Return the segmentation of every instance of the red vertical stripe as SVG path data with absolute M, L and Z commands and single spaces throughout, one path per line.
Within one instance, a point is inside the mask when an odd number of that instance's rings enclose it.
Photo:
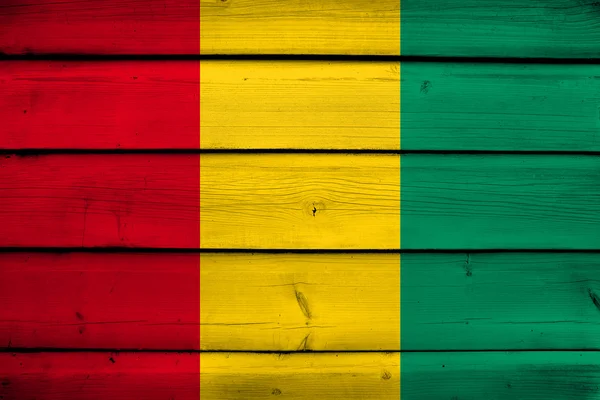
M 198 113 L 197 119 L 198 123 L 198 143 L 197 148 L 200 149 L 201 145 L 201 133 L 200 129 L 201 125 L 200 121 L 201 117 L 200 106 L 201 78 L 201 71 L 200 62 L 198 62 L 198 73 L 197 75 L 199 80 L 197 97 L 198 99 L 198 105 L 197 109 Z M 201 335 L 200 328 L 201 330 L 200 323 L 200 274 L 199 272 L 197 281 L 198 285 L 198 310 L 197 314 L 199 319 L 198 328 L 198 339 L 199 347 L 201 350 L 201 344 L 200 339 Z M 198 169 L 198 193 L 199 215 L 200 213 L 200 177 L 201 159 L 199 156 Z M 198 354 L 198 396 L 200 399 L 201 373 L 201 369 L 200 358 Z M 198 48 L 198 54 L 201 54 L 200 31 L 200 6 L 198 9 Z M 197 231 L 199 236 L 197 241 L 200 249 L 200 214 L 198 220 L 198 227 Z M 198 270 L 201 268 L 199 256 Z

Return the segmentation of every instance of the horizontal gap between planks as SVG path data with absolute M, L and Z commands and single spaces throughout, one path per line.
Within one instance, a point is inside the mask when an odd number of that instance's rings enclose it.
M 87 248 L 79 247 L 0 247 L 0 253 L 24 253 L 29 252 L 62 254 L 67 253 L 201 253 L 205 254 L 214 253 L 259 254 L 421 254 L 471 254 L 506 253 L 548 253 L 567 254 L 571 253 L 600 254 L 600 249 L 477 249 L 363 249 L 248 249 L 196 248 L 157 248 L 135 247 L 91 247 Z
M 242 350 L 191 350 L 181 349 L 177 350 L 169 349 L 125 349 L 71 348 L 52 348 L 48 347 L 36 348 L 24 348 L 0 347 L 0 353 L 28 354 L 35 353 L 164 353 L 187 354 L 233 353 L 240 354 L 322 354 L 383 353 L 503 353 L 507 352 L 516 353 L 564 352 L 573 353 L 589 353 L 600 352 L 600 349 L 498 349 L 442 350 L 354 350 L 350 351 L 326 350 L 285 351 L 265 350 L 256 351 Z
M 190 155 L 197 154 L 352 154 L 399 155 L 411 154 L 452 155 L 569 155 L 600 156 L 600 151 L 554 151 L 550 150 L 536 151 L 528 150 L 524 151 L 510 150 L 388 150 L 366 149 L 122 149 L 67 149 L 0 149 L 0 155 L 7 158 L 11 156 L 22 157 L 33 157 L 43 155 L 56 155 L 117 154 L 171 154 L 175 155 L 180 154 Z
M 41 54 L 10 54 L 0 53 L 0 61 L 21 60 L 68 61 L 117 61 L 154 60 L 158 61 L 185 60 L 195 61 L 208 60 L 235 60 L 258 61 L 345 61 L 386 62 L 401 61 L 399 62 L 466 63 L 499 64 L 584 64 L 589 65 L 600 64 L 600 58 L 554 58 L 482 57 L 417 56 L 395 56 L 383 55 L 379 56 L 359 55 L 340 55 L 332 54 L 328 55 L 308 54 L 301 55 L 291 54 L 282 55 L 276 54 L 255 54 L 251 55 L 243 54 L 230 55 L 226 54 L 219 55 L 181 54 L 150 54 L 140 55 L 132 54 L 128 55 L 116 54 L 111 55 L 51 53 Z

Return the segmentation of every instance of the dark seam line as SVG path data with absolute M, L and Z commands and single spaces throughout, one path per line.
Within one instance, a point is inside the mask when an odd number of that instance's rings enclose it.
M 342 354 L 365 353 L 428 353 L 502 353 L 507 352 L 528 353 L 551 352 L 566 352 L 579 353 L 586 352 L 591 353 L 596 352 L 600 352 L 600 349 L 480 349 L 458 350 L 359 350 L 347 351 L 325 350 L 316 351 L 312 350 L 298 351 L 282 351 L 260 350 L 256 351 L 246 350 L 187 350 L 165 349 L 121 349 L 79 348 L 56 348 L 46 347 L 26 348 L 0 347 L 0 353 L 26 354 L 31 353 L 112 353 L 164 353 L 187 354 L 214 353 L 223 353 L 228 354 L 232 353 L 247 354 L 280 354 L 284 355 L 305 354 Z
M 435 155 L 550 155 L 554 156 L 559 155 L 600 156 L 600 151 L 569 151 L 559 150 L 555 151 L 547 150 L 526 150 L 522 151 L 512 150 L 408 150 L 348 149 L 176 149 L 68 149 L 60 149 L 0 149 L 0 156 L 7 158 L 11 156 L 22 157 L 31 157 L 47 155 L 107 155 L 111 154 L 118 155 L 157 154 L 170 155 L 227 154 L 314 154 L 339 154 L 358 155 L 362 154 L 387 155 L 408 155 L 412 154 Z
M 91 247 L 87 248 L 77 247 L 31 247 L 0 247 L 0 253 L 56 253 L 60 254 L 69 253 L 142 253 L 189 253 L 196 254 L 201 253 L 206 254 L 215 253 L 228 254 L 226 253 L 245 254 L 339 254 L 456 254 L 519 253 L 547 253 L 568 254 L 572 253 L 593 254 L 600 254 L 600 249 L 481 249 L 235 249 L 205 248 L 201 249 L 195 248 L 151 248 L 141 247 L 137 248 L 125 247 Z
M 104 55 L 98 54 L 43 53 L 11 54 L 0 53 L 0 61 L 21 60 L 68 61 L 178 61 L 225 60 L 272 61 L 343 61 L 353 62 L 357 61 L 380 62 L 412 62 L 435 63 L 470 63 L 493 64 L 583 64 L 587 65 L 600 64 L 600 58 L 552 58 L 536 57 L 530 58 L 508 57 L 475 57 L 459 56 L 455 57 L 447 56 L 413 56 L 391 55 L 353 55 L 331 54 L 326 55 L 304 54 L 214 54 L 209 55 L 191 54 L 108 54 Z

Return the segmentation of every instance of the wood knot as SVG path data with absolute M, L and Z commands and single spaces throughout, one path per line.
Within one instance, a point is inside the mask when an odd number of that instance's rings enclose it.
M 588 294 L 594 306 L 600 311 L 600 297 L 593 292 L 592 289 L 588 289 Z
M 431 82 L 428 80 L 424 80 L 426 81 L 423 81 L 420 88 L 420 92 L 423 94 L 427 94 L 430 90 L 432 86 Z
M 295 289 L 295 296 L 298 304 L 303 314 L 307 319 L 311 319 L 312 318 L 312 314 L 306 296 L 301 292 Z
M 324 203 L 320 201 L 312 201 L 314 202 L 307 203 L 305 207 L 306 207 L 307 212 L 313 217 L 317 217 L 316 216 L 320 214 L 318 213 L 324 211 L 326 208 Z

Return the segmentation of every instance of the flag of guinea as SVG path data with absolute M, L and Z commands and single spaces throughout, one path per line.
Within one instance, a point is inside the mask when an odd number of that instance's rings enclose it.
M 583 0 L 487 0 L 165 0 L 0 0 L 0 400 L 15 399 L 425 399 L 557 399 L 596 398 L 600 381 L 600 184 L 600 60 L 599 2 Z

